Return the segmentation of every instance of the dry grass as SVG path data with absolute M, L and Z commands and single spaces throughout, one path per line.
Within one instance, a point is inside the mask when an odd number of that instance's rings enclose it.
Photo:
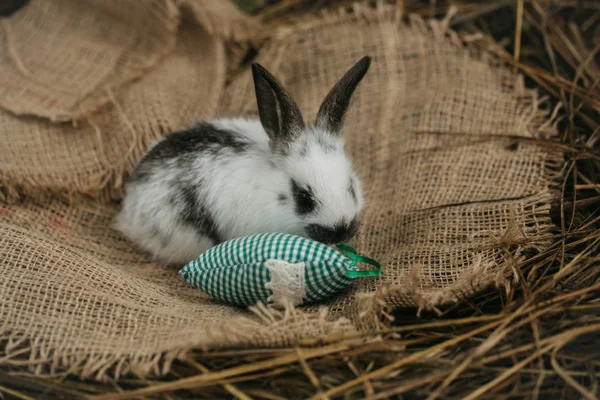
M 106 385 L 68 378 L 52 381 L 31 378 L 16 371 L 0 371 L 0 398 L 92 398 L 101 399 L 147 398 L 331 399 L 336 398 L 401 399 L 504 399 L 523 398 L 542 399 L 575 398 L 596 399 L 600 394 L 600 222 L 600 56 L 600 3 L 591 1 L 460 1 L 452 25 L 468 41 L 478 34 L 484 38 L 479 43 L 525 75 L 530 86 L 538 87 L 553 103 L 562 102 L 561 141 L 545 144 L 558 147 L 566 153 L 567 168 L 553 215 L 558 227 L 554 245 L 541 254 L 536 254 L 518 268 L 520 275 L 518 283 L 508 291 L 491 290 L 447 308 L 416 318 L 414 309 L 396 312 L 394 327 L 383 333 L 380 340 L 366 343 L 356 336 L 338 336 L 300 343 L 294 348 L 192 353 L 186 361 L 177 361 L 169 375 L 159 381 L 123 380 Z M 286 15 L 313 12 L 317 7 L 336 6 L 346 1 L 308 0 L 284 0 L 257 11 L 257 16 L 273 23 L 284 23 Z M 428 2 L 397 1 L 398 5 L 427 17 L 443 16 L 448 11 L 446 2 L 432 0 Z M 376 333 L 364 333 L 359 336 L 372 336 Z

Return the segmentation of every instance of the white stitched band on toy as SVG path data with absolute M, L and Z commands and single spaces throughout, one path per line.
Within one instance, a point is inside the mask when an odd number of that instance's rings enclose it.
M 265 288 L 271 290 L 272 294 L 267 301 L 283 305 L 286 301 L 296 305 L 301 305 L 306 294 L 305 287 L 305 263 L 290 263 L 279 260 L 268 260 L 263 264 L 270 272 L 271 280 L 265 284 Z

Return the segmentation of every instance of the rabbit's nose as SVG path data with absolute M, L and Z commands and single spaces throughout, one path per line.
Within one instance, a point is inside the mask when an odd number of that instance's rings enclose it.
M 307 227 L 307 233 L 309 237 L 320 242 L 328 244 L 333 244 L 342 243 L 350 240 L 357 232 L 359 225 L 358 220 L 355 219 L 349 223 L 342 223 L 331 227 L 313 224 Z

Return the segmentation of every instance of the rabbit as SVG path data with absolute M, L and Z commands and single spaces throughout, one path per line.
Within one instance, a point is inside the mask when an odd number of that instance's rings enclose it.
M 277 232 L 299 235 L 327 244 L 346 242 L 356 234 L 364 204 L 361 183 L 344 151 L 343 121 L 353 93 L 369 69 L 372 57 L 366 56 L 354 65 L 329 92 L 320 107 L 314 123 L 306 124 L 297 105 L 275 77 L 259 64 L 252 64 L 252 73 L 259 114 L 259 119 L 232 118 L 200 121 L 188 128 L 165 136 L 151 145 L 125 183 L 122 207 L 115 219 L 114 227 L 140 248 L 150 253 L 157 260 L 174 266 L 191 262 L 207 249 L 227 240 L 258 233 Z

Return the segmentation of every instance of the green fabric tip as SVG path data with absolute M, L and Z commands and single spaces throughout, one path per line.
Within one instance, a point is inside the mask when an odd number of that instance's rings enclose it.
M 379 262 L 370 258 L 363 256 L 359 255 L 355 249 L 348 245 L 342 243 L 335 245 L 345 256 L 351 260 L 351 269 L 346 270 L 346 276 L 352 278 L 375 276 L 379 276 L 381 271 L 381 266 Z M 359 270 L 357 264 L 359 263 L 366 263 L 377 268 L 374 270 Z

